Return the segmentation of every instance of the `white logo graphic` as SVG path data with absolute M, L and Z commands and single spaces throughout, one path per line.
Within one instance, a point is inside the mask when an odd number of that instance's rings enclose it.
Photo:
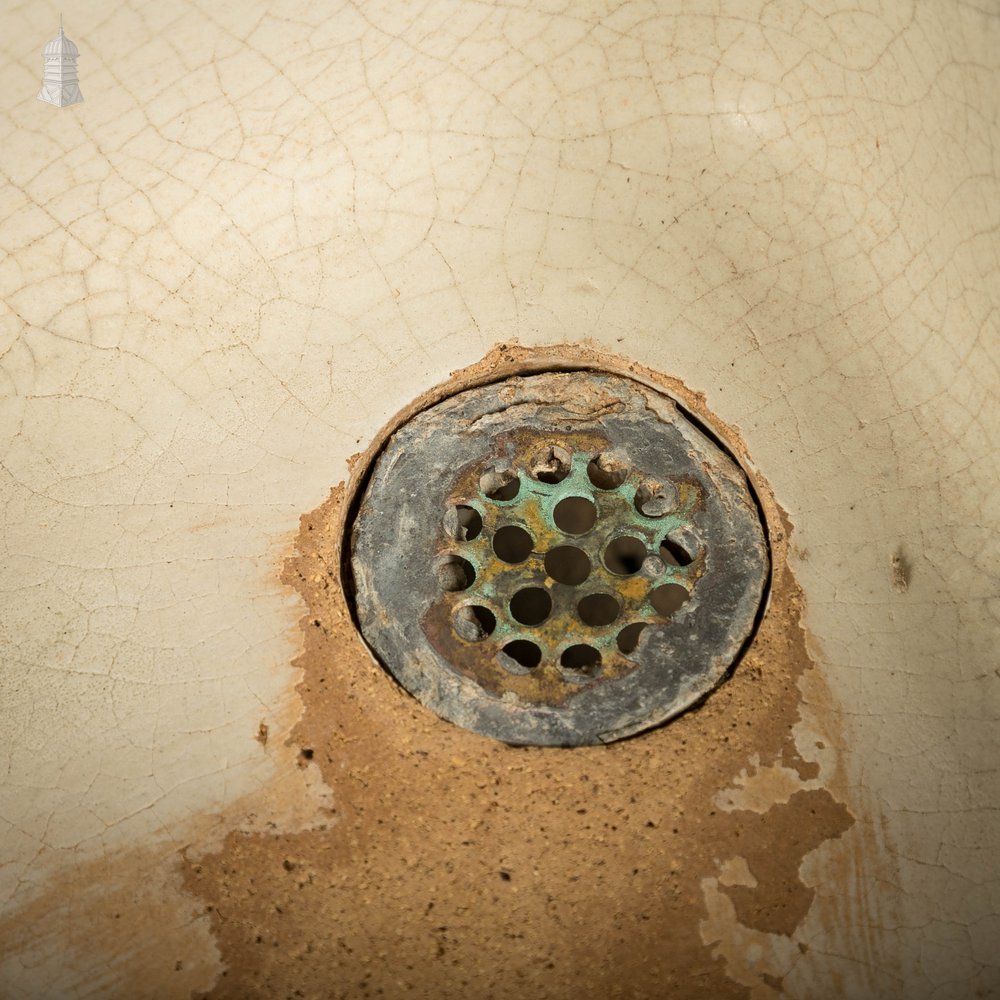
M 44 47 L 44 75 L 42 88 L 38 94 L 38 100 L 60 107 L 82 102 L 83 98 L 79 87 L 76 64 L 79 53 L 77 46 L 64 35 L 61 17 L 59 33 Z

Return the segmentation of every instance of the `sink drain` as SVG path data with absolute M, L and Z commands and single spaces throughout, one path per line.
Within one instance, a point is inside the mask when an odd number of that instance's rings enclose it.
M 768 551 L 758 510 L 739 465 L 663 395 L 621 376 L 584 372 L 537 374 L 463 392 L 418 414 L 395 433 L 375 463 L 350 532 L 355 611 L 366 642 L 402 685 L 436 713 L 465 727 L 513 744 L 575 745 L 607 742 L 642 730 L 681 713 L 721 681 L 752 631 L 768 575 Z

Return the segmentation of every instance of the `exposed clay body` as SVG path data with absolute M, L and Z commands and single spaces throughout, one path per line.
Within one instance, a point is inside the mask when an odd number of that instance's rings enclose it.
M 760 492 L 771 527 L 775 572 L 770 607 L 740 668 L 701 708 L 652 733 L 608 747 L 565 749 L 510 748 L 449 725 L 415 702 L 368 656 L 352 625 L 339 585 L 340 543 L 349 496 L 341 486 L 320 509 L 303 517 L 296 556 L 289 561 L 285 577 L 305 598 L 302 696 L 307 709 L 293 737 L 334 788 L 337 815 L 328 829 L 289 836 L 230 835 L 224 851 L 189 867 L 188 885 L 207 902 L 227 969 L 212 997 L 326 996 L 515 997 L 746 997 L 752 992 L 729 976 L 706 934 L 705 878 L 716 876 L 726 859 L 745 858 L 752 882 L 730 890 L 742 926 L 792 936 L 810 907 L 814 894 L 798 875 L 803 856 L 827 839 L 839 837 L 854 822 L 850 812 L 829 790 L 815 786 L 818 765 L 799 756 L 791 732 L 799 717 L 799 680 L 812 668 L 799 622 L 801 595 L 787 567 L 788 528 L 766 488 Z M 786 803 L 764 811 L 724 808 L 717 803 L 753 760 L 761 770 L 778 763 L 800 779 Z M 562 356 L 583 364 L 587 355 L 502 349 L 455 381 L 467 386 L 526 358 L 551 365 Z M 764 970 L 756 982 L 775 996 L 775 975 Z M 690 407 L 699 400 L 671 384 Z

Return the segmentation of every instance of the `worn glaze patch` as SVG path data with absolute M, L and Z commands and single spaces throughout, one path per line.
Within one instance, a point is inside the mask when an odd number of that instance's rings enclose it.
M 788 528 L 765 485 L 760 493 L 772 527 L 776 573 L 770 606 L 738 672 L 701 707 L 661 729 L 607 747 L 513 748 L 452 726 L 418 704 L 371 659 L 357 635 L 340 586 L 341 540 L 351 489 L 337 488 L 319 509 L 303 516 L 296 554 L 288 561 L 285 579 L 301 593 L 310 610 L 303 620 L 302 695 L 306 710 L 293 738 L 335 788 L 338 821 L 322 832 L 270 837 L 231 835 L 223 851 L 188 868 L 187 885 L 208 904 L 227 971 L 210 996 L 238 998 L 274 988 L 316 993 L 332 982 L 350 984 L 344 995 L 467 996 L 470 991 L 499 997 L 600 995 L 745 997 L 748 991 L 717 950 L 704 880 L 741 870 L 732 859 L 740 859 L 750 875 L 718 889 L 736 911 L 733 927 L 762 928 L 794 943 L 816 899 L 798 873 L 804 858 L 854 826 L 852 811 L 818 779 L 820 766 L 800 754 L 793 729 L 801 723 L 799 681 L 814 674 L 800 625 L 801 596 L 787 565 Z M 742 780 L 752 760 L 798 773 L 800 785 L 783 804 L 726 811 L 715 800 Z M 503 347 L 472 370 L 454 376 L 459 387 L 515 365 L 581 356 L 574 348 L 538 353 Z M 671 381 L 671 388 L 698 409 L 698 399 Z M 631 377 L 654 377 L 632 365 Z

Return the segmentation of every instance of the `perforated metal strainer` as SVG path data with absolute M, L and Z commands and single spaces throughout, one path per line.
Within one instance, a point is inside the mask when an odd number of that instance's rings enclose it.
M 692 705 L 722 680 L 752 632 L 769 574 L 768 548 L 759 513 L 745 476 L 734 460 L 665 396 L 621 376 L 588 372 L 536 374 L 460 393 L 419 414 L 399 429 L 377 459 L 353 525 L 351 558 L 357 618 L 369 647 L 404 687 L 440 716 L 473 730 L 513 744 L 577 745 L 612 741 L 665 721 Z

